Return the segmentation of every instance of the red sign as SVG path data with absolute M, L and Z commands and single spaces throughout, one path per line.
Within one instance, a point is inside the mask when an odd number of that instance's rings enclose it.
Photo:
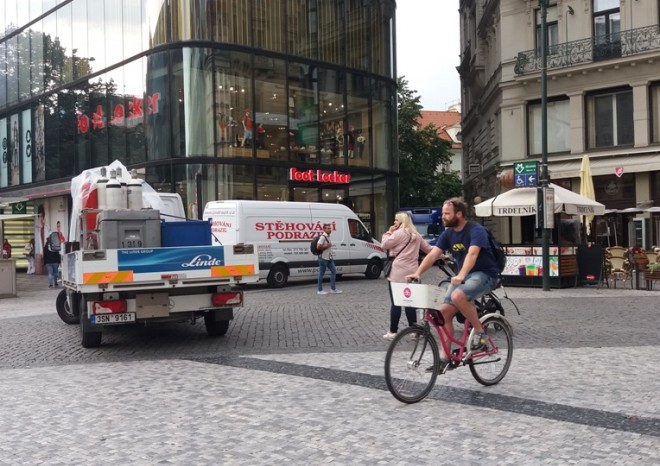
M 614 171 L 616 175 L 616 176 L 620 178 L 624 173 L 624 167 L 616 167 L 615 166 Z
M 115 126 L 122 126 L 133 127 L 143 122 L 144 113 L 143 104 L 144 99 L 134 97 L 128 104 L 128 115 L 123 104 L 116 104 L 113 110 L 113 114 L 110 118 L 109 124 Z M 91 118 L 84 114 L 77 114 L 77 125 L 80 133 L 88 133 L 91 124 L 92 129 L 103 129 L 106 125 L 106 117 L 104 114 L 102 105 L 97 105 L 96 109 Z M 152 114 L 160 112 L 158 108 L 160 97 L 160 93 L 155 93 L 147 98 L 147 113 Z
M 324 183 L 349 183 L 351 178 L 351 174 L 346 174 L 335 171 L 329 172 L 325 172 L 322 170 L 311 170 L 300 171 L 296 168 L 291 168 L 289 171 L 289 180 L 294 181 L 319 182 Z

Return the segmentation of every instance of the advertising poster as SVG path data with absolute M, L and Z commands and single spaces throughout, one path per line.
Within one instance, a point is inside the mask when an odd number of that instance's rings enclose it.
M 13 114 L 10 119 L 10 131 L 9 146 L 10 150 L 8 159 L 9 171 L 9 186 L 16 186 L 20 184 L 20 151 L 19 120 L 19 114 Z
M 45 168 L 44 125 L 44 109 L 41 105 L 36 108 L 33 137 L 33 147 L 32 151 L 35 168 L 34 167 L 35 181 L 45 181 Z
M 26 110 L 22 112 L 21 124 L 22 156 L 22 179 L 23 183 L 32 183 L 32 158 L 33 144 L 32 137 L 31 110 Z
M 9 149 L 9 145 L 7 135 L 7 120 L 3 118 L 4 119 L 0 119 L 0 140 L 2 144 L 2 159 L 0 162 L 0 187 L 6 187 L 8 184 L 8 167 Z

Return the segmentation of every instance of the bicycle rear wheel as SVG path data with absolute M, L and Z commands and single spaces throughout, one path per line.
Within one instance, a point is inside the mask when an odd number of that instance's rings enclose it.
M 489 315 L 482 322 L 488 336 L 491 341 L 488 346 L 492 350 L 493 346 L 497 348 L 497 352 L 472 359 L 468 362 L 470 370 L 474 378 L 480 383 L 487 386 L 496 384 L 503 379 L 509 369 L 512 360 L 513 348 L 513 340 L 511 327 L 505 319 L 498 315 Z
M 422 326 L 413 326 L 399 332 L 390 345 L 387 351 L 385 361 L 385 378 L 388 389 L 397 400 L 406 403 L 414 403 L 422 400 L 429 394 L 435 383 L 437 376 L 437 365 L 439 361 L 439 355 L 437 343 L 429 331 Z M 427 372 L 429 368 L 433 369 Z

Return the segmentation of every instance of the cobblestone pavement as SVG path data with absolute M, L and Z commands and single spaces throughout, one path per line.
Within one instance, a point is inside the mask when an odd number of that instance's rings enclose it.
M 506 304 L 507 317 L 515 328 L 513 365 L 502 383 L 488 388 L 478 384 L 464 367 L 441 376 L 429 398 L 413 406 L 399 403 L 388 392 L 382 377 L 389 304 L 385 281 L 347 278 L 339 283 L 343 295 L 316 296 L 313 283 L 300 283 L 281 290 L 247 287 L 246 307 L 238 311 L 225 338 L 207 338 L 202 322 L 144 328 L 109 329 L 100 348 L 91 350 L 80 348 L 77 327 L 64 325 L 53 310 L 57 290 L 44 289 L 45 277 L 19 276 L 19 297 L 0 300 L 0 447 L 0 464 L 97 464 L 102 465 L 320 463 L 351 464 L 657 464 L 660 443 L 659 358 L 658 291 L 619 290 L 583 288 L 558 290 L 508 289 L 522 315 Z

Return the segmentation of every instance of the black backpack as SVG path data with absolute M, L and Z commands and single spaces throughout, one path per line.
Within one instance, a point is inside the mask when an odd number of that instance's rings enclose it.
M 321 236 L 322 235 L 319 235 L 312 240 L 310 244 L 310 249 L 311 253 L 318 256 L 322 253 L 322 251 L 318 249 L 318 242 Z
M 49 236 L 50 243 L 49 246 L 49 250 L 52 252 L 60 252 L 61 250 L 61 243 L 58 232 L 52 232 Z
M 485 231 L 486 230 L 491 253 L 499 269 L 501 274 L 504 269 L 507 262 L 506 252 L 504 248 L 498 240 L 494 236 L 488 228 L 484 226 Z M 467 221 L 467 225 L 469 229 L 467 239 L 468 246 L 471 241 L 471 234 L 470 236 L 471 229 L 474 224 L 474 222 Z

